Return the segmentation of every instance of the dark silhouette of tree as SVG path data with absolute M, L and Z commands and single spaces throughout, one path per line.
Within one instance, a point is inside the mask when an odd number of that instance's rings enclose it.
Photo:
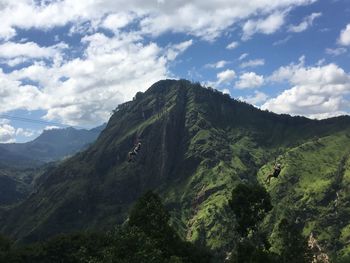
M 231 262 L 250 263 L 269 262 L 273 262 L 273 255 L 268 250 L 270 246 L 265 233 L 259 230 L 259 224 L 272 208 L 270 197 L 264 188 L 259 185 L 238 184 L 233 190 L 231 200 L 229 201 L 229 205 L 234 212 L 237 220 L 237 231 L 240 233 L 241 237 L 231 255 Z
M 27 245 L 21 245 L 17 247 L 13 247 L 11 242 L 7 238 L 0 236 L 0 262 L 13 263 L 107 263 L 185 263 L 210 262 L 210 255 L 206 249 L 202 249 L 188 242 L 182 240 L 177 234 L 173 228 L 169 226 L 169 222 L 170 216 L 163 205 L 159 196 L 152 192 L 148 192 L 139 199 L 131 210 L 128 223 L 118 227 L 114 230 L 107 233 L 80 233 L 59 235 L 45 241 Z
M 250 230 L 256 230 L 259 224 L 265 216 L 272 208 L 270 197 L 269 195 L 263 187 L 259 185 L 238 184 L 232 192 L 232 196 L 230 202 L 229 200 L 229 205 L 234 212 L 236 216 L 237 222 L 237 229 L 242 236 L 246 236 Z

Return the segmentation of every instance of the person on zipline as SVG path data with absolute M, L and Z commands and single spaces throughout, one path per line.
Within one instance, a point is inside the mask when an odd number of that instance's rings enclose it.
M 273 173 L 270 174 L 266 177 L 265 182 L 269 184 L 270 184 L 270 181 L 272 177 L 277 178 L 278 178 L 279 175 L 282 169 L 282 168 L 281 164 L 277 163 L 278 164 L 275 164 Z
M 136 161 L 135 160 L 135 158 L 139 152 L 141 148 L 141 142 L 138 142 L 132 151 L 128 153 L 128 162 Z

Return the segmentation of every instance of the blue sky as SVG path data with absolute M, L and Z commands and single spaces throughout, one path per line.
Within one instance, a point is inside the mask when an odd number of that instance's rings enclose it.
M 24 142 L 36 137 L 45 129 L 53 128 L 54 123 L 90 128 L 107 121 L 111 112 L 118 104 L 131 99 L 136 92 L 145 90 L 156 81 L 166 78 L 184 78 L 213 87 L 238 99 L 246 101 L 260 108 L 276 112 L 321 119 L 349 113 L 350 73 L 350 6 L 347 0 L 282 0 L 278 1 L 264 0 L 226 0 L 215 1 L 195 0 L 191 1 L 177 0 L 114 0 L 84 1 L 62 0 L 58 1 L 0 0 L 0 16 L 2 23 L 0 30 L 0 114 L 45 121 L 41 124 L 0 118 L 0 142 Z

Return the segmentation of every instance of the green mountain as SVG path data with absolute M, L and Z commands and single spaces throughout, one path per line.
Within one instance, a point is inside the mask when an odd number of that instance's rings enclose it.
M 274 250 L 279 251 L 274 233 L 275 226 L 282 217 L 294 218 L 302 224 L 304 236 L 313 233 L 322 248 L 331 256 L 339 258 L 349 252 L 350 225 L 349 221 L 350 211 L 347 207 L 350 175 L 349 147 L 350 141 L 350 117 L 340 117 L 320 121 L 262 111 L 214 90 L 183 80 L 164 80 L 154 84 L 144 93 L 138 93 L 133 100 L 118 106 L 99 138 L 86 150 L 66 160 L 62 164 L 46 173 L 40 182 L 40 187 L 23 203 L 1 215 L 0 222 L 1 232 L 23 241 L 41 240 L 58 233 L 79 230 L 105 230 L 125 221 L 129 208 L 141 194 L 152 188 L 161 195 L 171 215 L 172 224 L 183 238 L 209 247 L 221 253 L 229 251 L 237 238 L 234 217 L 228 203 L 233 187 L 243 181 L 262 183 L 270 193 L 274 207 L 262 225 L 269 233 Z M 279 180 L 272 179 L 271 185 L 264 185 L 263 180 L 271 170 L 276 159 L 284 165 Z M 127 163 L 127 155 L 137 140 L 143 143 L 135 162 Z

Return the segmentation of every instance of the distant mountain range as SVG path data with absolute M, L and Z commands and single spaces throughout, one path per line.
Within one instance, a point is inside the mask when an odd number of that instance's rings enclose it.
M 36 181 L 51 165 L 46 165 L 46 163 L 59 161 L 76 153 L 86 148 L 97 139 L 101 131 L 105 128 L 105 124 L 89 130 L 72 128 L 45 130 L 39 137 L 32 141 L 25 143 L 0 144 L 0 207 L 3 206 L 13 205 L 25 199 L 35 187 Z
M 44 163 L 58 160 L 71 155 L 85 148 L 90 144 L 94 142 L 106 125 L 105 124 L 89 130 L 71 128 L 44 130 L 42 134 L 39 137 L 32 141 L 24 143 L 18 143 L 0 144 L 0 167 L 29 167 Z
M 278 241 L 274 230 L 283 217 L 298 222 L 305 236 L 313 235 L 319 244 L 331 257 L 340 259 L 350 252 L 350 190 L 350 117 L 344 116 L 320 121 L 262 111 L 250 105 L 233 99 L 217 91 L 183 80 L 164 80 L 154 84 L 144 93 L 138 93 L 132 101 L 119 105 L 98 139 L 88 147 L 45 173 L 37 189 L 23 202 L 0 216 L 0 231 L 18 240 L 27 241 L 40 240 L 58 233 L 80 230 L 103 230 L 125 221 L 127 212 L 138 197 L 147 190 L 152 189 L 161 195 L 172 217 L 172 224 L 183 237 L 194 242 L 203 244 L 223 254 L 228 251 L 237 238 L 234 230 L 236 222 L 228 203 L 233 188 L 240 182 L 258 183 L 264 186 L 271 196 L 273 208 L 261 226 L 268 233 L 272 247 L 278 252 Z M 276 161 L 281 162 L 283 167 L 280 177 L 272 180 L 271 185 L 264 184 L 265 176 L 271 172 Z M 138 140 L 143 143 L 135 162 L 127 162 L 127 154 Z M 58 147 L 51 151 L 49 156 L 63 156 L 69 153 Z M 39 151 L 27 150 L 26 158 L 31 151 L 41 158 L 48 155 L 41 152 L 41 144 L 36 144 Z M 44 135 L 41 140 L 44 145 L 51 145 Z M 67 141 L 63 135 L 55 142 Z

